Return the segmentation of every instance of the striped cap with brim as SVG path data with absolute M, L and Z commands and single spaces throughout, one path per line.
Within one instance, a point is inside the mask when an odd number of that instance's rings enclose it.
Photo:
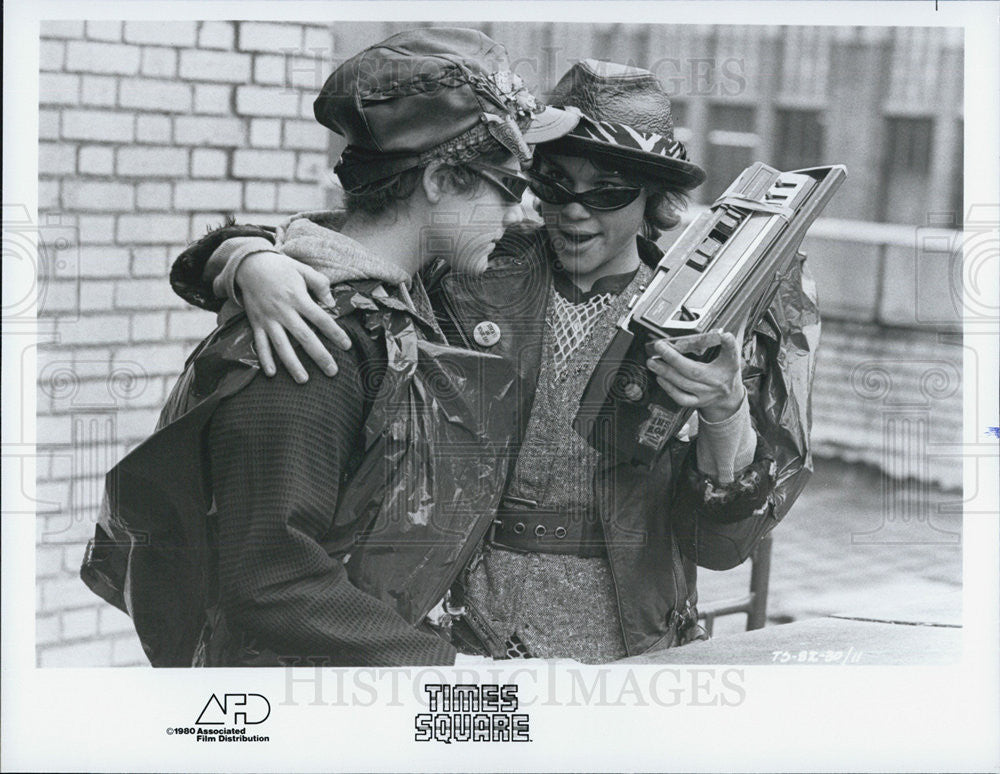
M 651 71 L 631 66 L 586 59 L 575 64 L 562 78 L 547 99 L 553 105 L 582 113 L 580 121 L 572 131 L 544 146 L 546 153 L 572 155 L 606 161 L 624 173 L 630 172 L 690 190 L 704 182 L 706 175 L 703 169 L 689 160 L 684 145 L 674 137 L 669 97 Z

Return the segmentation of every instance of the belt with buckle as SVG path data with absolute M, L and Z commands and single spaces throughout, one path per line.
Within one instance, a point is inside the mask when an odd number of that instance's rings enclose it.
M 491 543 L 502 548 L 523 552 L 547 553 L 593 557 L 606 555 L 603 531 L 595 510 L 585 511 L 570 511 L 540 508 L 536 501 L 517 497 L 505 496 L 493 524 Z

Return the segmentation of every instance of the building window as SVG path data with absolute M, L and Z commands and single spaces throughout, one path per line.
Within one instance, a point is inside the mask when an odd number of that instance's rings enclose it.
M 702 188 L 702 201 L 713 202 L 735 179 L 738 175 L 756 159 L 761 140 L 756 131 L 755 108 L 750 106 L 726 105 L 712 105 L 709 114 L 708 150 L 706 162 L 707 181 Z
M 906 174 L 916 174 L 925 175 L 929 172 L 933 131 L 933 124 L 930 118 L 896 118 L 887 118 L 889 135 L 889 148 L 888 159 L 890 171 Z
M 926 220 L 930 199 L 929 182 L 933 136 L 933 122 L 931 118 L 915 117 L 887 117 L 886 122 L 886 140 L 883 170 L 883 191 L 881 221 L 922 224 Z
M 817 166 L 823 163 L 825 135 L 822 114 L 814 110 L 780 109 L 777 112 L 777 143 L 775 149 L 775 164 L 780 170 L 785 171 Z

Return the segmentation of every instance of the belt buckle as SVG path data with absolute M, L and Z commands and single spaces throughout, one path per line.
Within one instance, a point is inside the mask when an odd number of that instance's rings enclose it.
M 466 611 L 464 605 L 453 605 L 451 601 L 451 591 L 449 589 L 438 603 L 427 613 L 425 620 L 434 628 L 446 632 L 450 632 L 453 622 L 465 615 Z
M 446 592 L 442 602 L 442 607 L 446 615 L 450 617 L 452 621 L 465 615 L 466 611 L 464 604 L 460 604 L 456 605 L 452 604 L 452 594 L 450 589 Z
M 510 495 L 504 495 L 501 499 L 500 510 L 510 516 L 513 512 L 510 506 L 520 506 L 521 509 L 528 510 L 537 509 L 539 505 L 537 500 Z M 503 526 L 504 520 L 498 512 L 491 525 L 489 536 L 490 542 L 495 544 L 497 528 Z M 520 537 L 523 531 L 519 532 L 513 528 L 514 537 Z M 500 538 L 502 543 L 504 538 Z
M 486 539 L 486 542 L 490 544 L 494 544 L 496 540 L 496 536 L 497 528 L 503 524 L 502 520 L 498 516 L 493 518 L 489 527 Z

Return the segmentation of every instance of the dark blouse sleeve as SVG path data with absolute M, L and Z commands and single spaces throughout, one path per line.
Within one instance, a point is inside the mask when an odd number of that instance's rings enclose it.
M 750 347 L 745 352 L 744 378 L 757 440 L 754 463 L 736 473 L 736 481 L 722 486 L 698 471 L 694 447 L 687 450 L 681 463 L 673 499 L 674 529 L 682 552 L 700 566 L 723 571 L 739 564 L 751 554 L 760 539 L 778 524 L 794 502 L 813 472 L 810 449 L 811 395 L 820 326 L 814 286 L 801 263 L 796 263 L 780 284 L 775 299 L 754 332 Z
M 759 432 L 754 462 L 738 472 L 734 481 L 723 485 L 698 470 L 693 444 L 681 465 L 673 499 L 674 529 L 682 552 L 700 566 L 715 570 L 731 569 L 741 563 L 749 556 L 759 539 L 777 524 L 772 499 L 775 486 L 774 456 Z
M 340 369 L 336 378 L 325 377 L 307 361 L 310 380 L 298 386 L 282 371 L 272 378 L 260 377 L 223 404 L 212 419 L 208 440 L 218 524 L 220 605 L 232 627 L 244 632 L 280 657 L 338 665 L 378 665 L 382 666 L 452 664 L 456 651 L 440 637 L 410 625 L 394 609 L 352 585 L 341 562 L 329 556 L 321 543 L 331 525 L 343 484 L 359 462 L 364 410 L 365 379 L 354 352 L 331 348 Z

